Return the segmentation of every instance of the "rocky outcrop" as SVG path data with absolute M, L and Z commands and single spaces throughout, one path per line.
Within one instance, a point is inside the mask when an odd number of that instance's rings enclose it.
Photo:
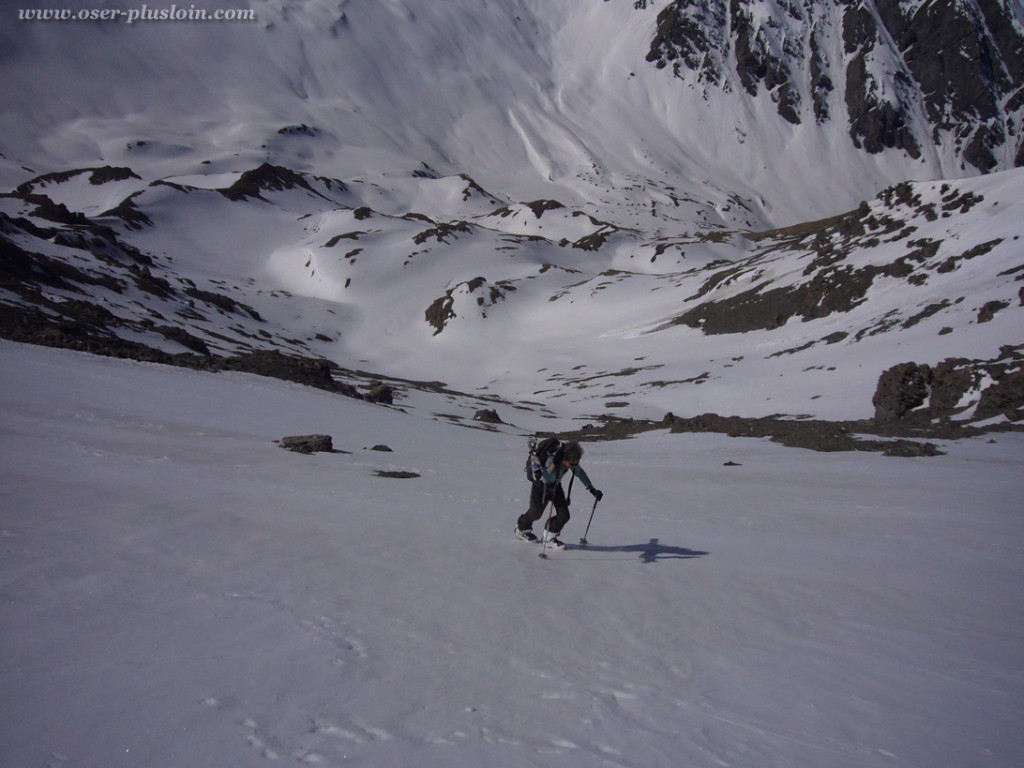
M 343 392 L 345 387 L 334 380 L 331 374 L 332 365 L 328 360 L 284 354 L 276 350 L 258 350 L 248 353 L 223 359 L 216 364 L 228 369 L 246 372 L 276 378 L 330 391 Z M 344 393 L 357 397 L 357 393 L 352 391 Z
M 675 2 L 665 7 L 659 14 L 657 20 L 657 30 L 646 58 L 660 68 L 670 67 L 678 75 L 683 67 L 697 73 L 699 82 L 717 85 L 723 83 L 723 66 L 722 57 L 729 47 L 726 37 L 726 6 L 722 3 L 699 4 L 684 2 Z
M 440 334 L 445 328 L 449 321 L 459 316 L 454 307 L 461 303 L 465 308 L 463 315 L 471 308 L 481 317 L 486 317 L 487 308 L 503 300 L 508 293 L 516 291 L 516 287 L 508 281 L 500 281 L 492 283 L 483 277 L 476 277 L 471 280 L 461 282 L 446 291 L 444 295 L 435 300 L 425 312 L 425 320 L 435 329 L 434 336 Z
M 734 0 L 730 5 L 730 11 L 736 71 L 743 88 L 752 96 L 756 96 L 762 86 L 775 102 L 779 115 L 789 123 L 800 124 L 800 97 L 790 64 L 794 55 L 798 55 L 789 39 L 782 39 L 782 56 L 778 55 L 778 41 L 772 33 L 774 27 L 758 27 L 753 12 L 743 4 Z M 802 23 L 802 14 L 798 4 L 792 2 L 787 9 L 795 22 Z
M 670 67 L 679 78 L 690 72 L 697 83 L 730 91 L 736 84 L 752 98 L 765 93 L 775 104 L 779 116 L 792 125 L 811 117 L 818 122 L 847 119 L 853 145 L 872 154 L 895 148 L 917 159 L 925 145 L 934 142 L 951 148 L 964 164 L 984 172 L 1024 162 L 1024 141 L 1019 127 L 1024 116 L 1024 29 L 1008 4 L 997 0 L 953 0 L 939 4 L 890 0 L 824 3 L 807 0 L 779 0 L 771 5 L 778 13 L 765 13 L 766 6 L 746 0 L 710 3 L 677 0 L 661 10 L 646 59 L 659 68 Z M 829 59 L 833 35 L 842 42 L 842 58 Z M 832 107 L 841 97 L 846 113 Z
M 922 366 L 911 362 L 894 366 L 881 374 L 872 402 L 875 408 L 875 418 L 877 422 L 898 422 L 904 420 L 911 413 L 928 402 L 932 372 L 929 366 Z
M 848 61 L 845 72 L 846 102 L 850 136 L 856 146 L 874 154 L 889 148 L 902 150 L 915 159 L 921 156 L 921 147 L 911 128 L 912 96 L 912 85 L 904 69 L 894 64 L 891 69 L 892 86 L 888 88 L 877 82 L 878 61 L 886 59 L 884 28 L 880 28 L 870 9 L 863 4 L 847 5 L 843 18 L 844 51 Z
M 394 388 L 389 385 L 379 381 L 372 381 L 369 390 L 363 397 L 364 400 L 386 405 L 392 405 L 394 402 L 394 397 L 395 393 Z
M 909 4 L 895 0 L 879 0 L 876 4 L 885 32 L 902 53 L 907 73 L 917 86 L 936 138 L 946 131 L 953 135 L 956 148 L 967 163 L 984 172 L 993 170 L 999 162 L 998 154 L 1009 141 L 1020 139 L 1009 134 L 1016 128 L 1004 120 L 1003 102 L 1024 85 L 1024 35 L 1015 23 L 1009 4 L 991 0 L 982 0 L 939 3 Z
M 713 271 L 696 295 L 691 298 L 692 307 L 672 320 L 668 325 L 685 325 L 700 329 L 708 335 L 736 333 L 779 328 L 795 316 L 805 321 L 823 318 L 837 312 L 846 312 L 862 303 L 875 280 L 882 276 L 906 278 L 915 268 L 906 256 L 887 264 L 871 264 L 855 267 L 847 263 L 847 258 L 857 247 L 877 244 L 879 237 L 897 235 L 903 227 L 897 219 L 875 216 L 866 202 L 858 209 L 842 216 L 803 227 L 790 245 L 803 238 L 807 241 L 798 247 L 807 251 L 809 262 L 799 281 L 780 287 L 771 287 L 771 282 L 758 280 L 761 270 L 755 260 L 730 264 Z M 753 287 L 720 299 L 700 300 L 735 282 L 751 282 Z M 780 245 L 786 242 L 790 234 L 780 231 L 762 239 L 777 238 Z
M 666 422 L 672 433 L 699 432 L 720 433 L 735 437 L 769 438 L 784 445 L 826 452 L 851 451 L 880 452 L 889 456 L 907 457 L 940 455 L 942 451 L 934 444 L 926 441 L 888 438 L 883 440 L 867 438 L 863 433 L 864 424 L 860 422 L 840 422 L 809 419 L 787 419 L 772 417 L 750 418 L 720 416 L 716 414 L 703 414 L 692 418 L 666 417 Z
M 947 359 L 935 365 L 907 362 L 892 367 L 880 375 L 873 399 L 876 424 L 925 423 L 954 419 L 964 423 L 975 423 L 1001 417 L 1004 421 L 1013 423 L 1024 421 L 1024 355 L 1022 346 L 1004 348 L 999 358 L 992 360 Z
M 281 191 L 291 189 L 302 189 L 308 193 L 323 197 L 320 193 L 315 190 L 303 175 L 284 167 L 264 163 L 256 168 L 245 172 L 229 187 L 219 190 L 224 196 L 233 201 L 241 201 L 250 198 L 265 200 L 262 193 L 269 191 Z
M 495 409 L 482 409 L 475 412 L 473 419 L 485 423 L 498 425 L 505 423 L 500 417 Z

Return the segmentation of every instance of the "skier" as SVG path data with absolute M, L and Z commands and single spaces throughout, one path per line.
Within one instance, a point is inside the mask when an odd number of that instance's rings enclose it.
M 584 451 L 578 442 L 571 441 L 559 446 L 557 450 L 543 460 L 539 468 L 539 479 L 535 479 L 532 485 L 529 510 L 518 518 L 516 537 L 528 541 L 538 541 L 537 537 L 532 531 L 532 524 L 541 518 L 548 503 L 553 502 L 556 514 L 550 518 L 545 527 L 544 542 L 560 549 L 566 546 L 557 537 L 570 518 L 569 503 L 561 486 L 561 479 L 569 472 L 576 476 L 599 502 L 603 497 L 603 493 L 594 487 L 587 474 L 579 464 Z

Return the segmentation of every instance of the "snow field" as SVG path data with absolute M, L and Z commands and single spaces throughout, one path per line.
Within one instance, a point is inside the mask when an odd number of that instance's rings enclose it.
M 571 548 L 540 561 L 537 547 L 514 540 L 511 527 L 526 503 L 521 435 L 467 429 L 428 418 L 431 404 L 413 397 L 405 414 L 285 383 L 239 374 L 205 374 L 4 343 L 0 348 L 0 548 L 0 621 L 6 654 L 0 669 L 0 742 L 11 765 L 59 764 L 252 766 L 265 760 L 324 765 L 764 766 L 1019 765 L 1024 749 L 1017 725 L 1024 707 L 1021 687 L 1021 438 L 945 445 L 949 456 L 912 460 L 788 450 L 765 441 L 651 433 L 629 441 L 588 444 L 583 464 L 606 497 L 597 509 L 587 549 Z M 313 430 L 333 434 L 337 453 L 304 456 L 283 451 L 272 440 Z M 577 486 L 565 541 L 581 537 L 593 500 Z M 377 477 L 377 469 L 417 472 L 412 480 Z M 394 452 L 367 451 L 382 442 Z

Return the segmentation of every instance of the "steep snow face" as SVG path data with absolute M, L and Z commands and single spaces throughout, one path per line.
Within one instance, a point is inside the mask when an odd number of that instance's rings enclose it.
M 1012 167 L 1022 106 L 1011 97 L 1022 84 L 1020 25 L 1000 3 L 929 4 L 917 13 L 898 3 L 737 3 L 696 13 L 689 4 L 633 2 L 417 2 L 410 0 L 300 3 L 283 0 L 216 0 L 205 9 L 250 7 L 257 20 L 232 23 L 12 22 L 4 25 L 2 130 L 5 178 L 11 186 L 25 179 L 24 164 L 38 172 L 101 164 L 129 165 L 148 180 L 178 174 L 245 170 L 268 158 L 287 167 L 340 178 L 360 177 L 389 189 L 388 179 L 427 168 L 445 177 L 466 173 L 507 202 L 551 198 L 573 205 L 587 204 L 597 217 L 624 226 L 674 230 L 694 220 L 754 227 L 789 224 L 847 209 L 891 183 Z M 932 45 L 932 28 L 950 29 L 964 55 L 946 57 L 948 47 Z M 933 85 L 947 73 L 956 87 L 940 98 Z
M 836 124 L 846 129 L 854 145 L 875 155 L 889 148 L 924 162 L 949 177 L 969 167 L 981 172 L 1021 164 L 1024 157 L 1019 126 L 1023 103 L 1019 95 L 1024 79 L 1024 35 L 1018 3 L 968 0 L 946 3 L 927 3 L 887 0 L 853 3 L 793 1 L 736 2 L 708 7 L 678 0 L 663 8 L 648 60 L 686 81 L 726 92 L 742 90 L 755 99 L 763 93 L 773 101 L 779 116 L 789 124 Z

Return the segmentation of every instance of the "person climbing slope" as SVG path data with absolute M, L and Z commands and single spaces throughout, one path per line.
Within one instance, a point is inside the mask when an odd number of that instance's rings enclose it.
M 544 538 L 545 543 L 560 549 L 565 546 L 558 536 L 570 519 L 569 501 L 561 485 L 562 478 L 569 474 L 579 478 L 584 486 L 591 492 L 598 501 L 603 498 L 603 493 L 595 488 L 587 474 L 580 465 L 583 449 L 578 442 L 570 441 L 563 444 L 554 438 L 548 438 L 535 445 L 531 441 L 531 449 L 526 468 L 528 478 L 532 483 L 529 509 L 517 519 L 516 538 L 535 542 L 540 540 L 532 531 L 533 524 L 542 517 L 548 504 L 553 502 L 555 514 L 550 517 L 545 525 Z

